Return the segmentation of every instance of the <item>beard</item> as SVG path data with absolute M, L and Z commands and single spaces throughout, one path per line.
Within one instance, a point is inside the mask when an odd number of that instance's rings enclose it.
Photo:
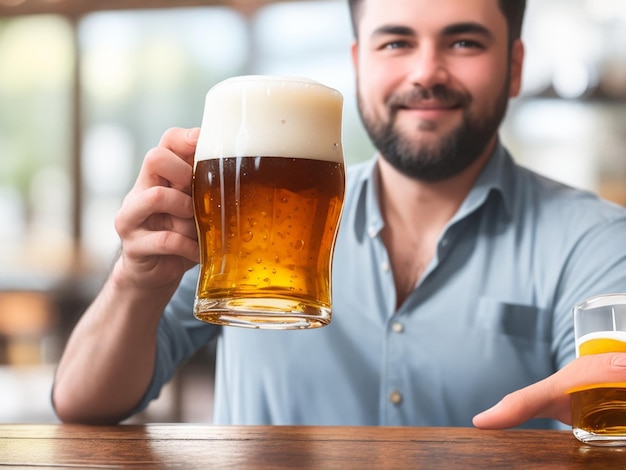
M 472 96 L 468 93 L 452 90 L 442 85 L 427 89 L 417 86 L 409 93 L 392 95 L 385 101 L 389 117 L 387 121 L 368 115 L 364 108 L 362 96 L 357 83 L 357 102 L 360 115 L 365 128 L 373 143 L 385 160 L 401 173 L 416 180 L 435 182 L 450 178 L 462 172 L 480 157 L 497 131 L 506 113 L 508 102 L 509 76 L 490 111 L 482 116 L 473 115 L 471 111 Z M 411 107 L 426 99 L 433 100 L 444 106 L 459 108 L 463 110 L 461 123 L 445 135 L 440 136 L 437 141 L 430 144 L 416 142 L 404 136 L 396 127 L 397 115 L 400 110 Z M 431 121 L 423 121 L 416 125 L 416 131 L 435 131 L 437 124 Z

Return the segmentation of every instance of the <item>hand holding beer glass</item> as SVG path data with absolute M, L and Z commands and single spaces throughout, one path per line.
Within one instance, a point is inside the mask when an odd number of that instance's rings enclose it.
M 570 391 L 572 407 L 572 421 L 573 433 L 580 441 L 590 444 L 608 446 L 626 446 L 626 382 L 595 384 Z M 586 355 L 613 352 L 626 352 L 626 294 L 607 294 L 582 301 L 574 307 L 575 334 L 577 357 Z
M 331 320 L 331 275 L 332 257 L 345 193 L 345 169 L 341 140 L 342 96 L 338 91 L 308 79 L 266 76 L 245 76 L 228 79 L 216 85 L 207 93 L 201 129 L 195 156 L 192 193 L 200 250 L 200 271 L 193 313 L 200 320 L 219 324 L 254 328 L 287 329 L 313 328 L 327 325 Z

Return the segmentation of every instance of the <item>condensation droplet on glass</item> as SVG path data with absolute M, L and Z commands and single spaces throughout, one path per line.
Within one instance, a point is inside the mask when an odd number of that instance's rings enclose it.
M 295 264 L 290 264 L 286 266 L 286 268 L 292 271 L 295 270 L 296 267 Z
M 297 240 L 296 242 L 292 243 L 293 248 L 296 250 L 300 250 L 304 249 L 305 243 L 303 240 Z
M 253 233 L 251 231 L 247 231 L 242 234 L 241 238 L 243 242 L 248 242 L 252 241 L 253 237 Z
M 261 258 L 257 258 L 256 261 L 257 264 L 261 264 L 262 263 L 262 259 Z

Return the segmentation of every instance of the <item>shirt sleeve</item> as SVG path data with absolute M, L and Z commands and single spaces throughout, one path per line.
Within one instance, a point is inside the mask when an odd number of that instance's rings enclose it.
M 190 358 L 200 348 L 218 336 L 221 327 L 200 321 L 193 316 L 193 305 L 198 275 L 198 266 L 188 271 L 184 276 L 177 290 L 166 308 L 160 321 L 157 333 L 157 348 L 153 375 L 152 380 L 143 398 L 131 414 L 135 414 L 145 409 L 153 399 L 158 398 L 162 388 L 172 377 L 176 369 Z

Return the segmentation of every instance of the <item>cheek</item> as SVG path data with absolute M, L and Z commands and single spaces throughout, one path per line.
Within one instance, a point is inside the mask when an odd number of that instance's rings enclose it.
M 462 82 L 465 86 L 467 90 L 472 96 L 475 103 L 484 103 L 486 107 L 494 104 L 500 97 L 503 89 L 506 85 L 507 78 L 506 71 L 502 66 L 488 62 L 480 66 L 468 67 L 458 76 L 462 77 Z
M 367 109 L 374 110 L 381 110 L 386 108 L 385 103 L 388 97 L 394 93 L 398 87 L 394 77 L 389 73 L 388 66 L 369 63 L 361 67 L 359 75 L 359 91 L 362 103 Z

